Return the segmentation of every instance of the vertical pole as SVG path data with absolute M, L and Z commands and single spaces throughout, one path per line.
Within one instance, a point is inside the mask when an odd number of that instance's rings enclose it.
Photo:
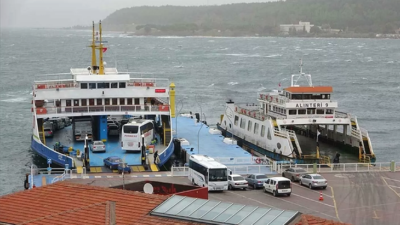
M 99 61 L 99 73 L 100 75 L 104 75 L 104 69 L 103 54 L 103 50 L 102 37 L 102 33 L 101 20 L 99 23 L 99 34 L 100 38 L 99 51 L 100 60 Z
M 97 67 L 96 53 L 95 50 L 96 46 L 95 37 L 95 25 L 93 20 L 92 29 L 92 45 L 90 46 L 92 49 L 92 71 L 95 72 Z

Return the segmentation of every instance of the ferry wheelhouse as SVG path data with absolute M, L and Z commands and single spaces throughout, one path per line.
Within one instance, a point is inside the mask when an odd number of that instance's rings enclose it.
M 333 88 L 329 86 L 313 86 L 311 75 L 302 72 L 302 65 L 300 65 L 300 73 L 291 76 L 291 86 L 283 89 L 265 93 L 259 93 L 257 104 L 236 104 L 231 101 L 227 102 L 225 112 L 218 127 L 226 137 L 232 137 L 237 140 L 237 144 L 254 154 L 263 155 L 278 161 L 286 161 L 296 163 L 315 163 L 330 164 L 337 153 L 341 154 L 341 162 L 350 162 L 359 160 L 365 162 L 372 162 L 376 160 L 367 130 L 360 128 L 356 117 L 348 113 L 338 111 L 338 102 L 332 99 Z M 307 85 L 301 86 L 297 83 L 301 79 L 307 80 Z
M 99 22 L 99 31 L 95 31 L 94 22 L 91 45 L 92 53 L 92 61 L 91 66 L 84 68 L 72 68 L 69 73 L 44 75 L 44 79 L 35 81 L 33 85 L 33 99 L 32 103 L 33 123 L 33 132 L 31 144 L 31 148 L 42 157 L 64 167 L 81 169 L 85 167 L 91 171 L 100 172 L 107 172 L 103 160 L 111 156 L 116 156 L 120 158 L 130 166 L 134 166 L 133 171 L 143 171 L 147 166 L 153 170 L 158 170 L 157 166 L 153 164 L 152 152 L 158 151 L 158 166 L 165 164 L 173 152 L 173 144 L 171 130 L 171 113 L 175 114 L 174 107 L 170 107 L 171 101 L 174 105 L 175 91 L 175 85 L 167 79 L 147 78 L 132 78 L 129 73 L 121 73 L 115 68 L 104 68 L 103 55 L 107 49 L 106 42 L 102 40 L 101 22 Z M 129 120 L 129 117 L 136 117 L 151 120 L 156 124 L 154 136 L 149 143 L 140 143 L 146 147 L 135 153 L 128 153 L 121 148 L 121 129 L 124 121 Z M 103 154 L 90 151 L 91 142 L 101 140 L 105 145 L 106 150 Z M 114 130 L 111 136 L 109 132 L 110 127 L 118 127 L 118 133 Z M 97 64 L 96 50 L 98 51 L 99 59 Z M 131 135 L 144 136 L 140 133 Z M 142 142 L 146 142 L 143 137 Z

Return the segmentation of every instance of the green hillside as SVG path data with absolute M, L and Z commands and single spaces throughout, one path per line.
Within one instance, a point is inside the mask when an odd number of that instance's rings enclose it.
M 300 21 L 308 21 L 317 26 L 328 27 L 341 30 L 345 32 L 370 34 L 374 33 L 394 33 L 400 26 L 400 0 L 286 0 L 288 1 L 262 3 L 234 4 L 215 6 L 184 7 L 178 6 L 140 7 L 124 8 L 109 15 L 103 22 L 105 29 L 148 34 L 154 33 L 180 35 L 201 34 L 209 32 L 220 32 L 234 36 L 251 35 L 257 34 L 262 35 L 274 35 L 279 34 L 279 24 L 296 24 Z M 311 33 L 319 33 L 319 29 L 313 29 Z

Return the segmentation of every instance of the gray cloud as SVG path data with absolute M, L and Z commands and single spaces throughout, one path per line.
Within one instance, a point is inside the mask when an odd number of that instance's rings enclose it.
M 150 6 L 175 5 L 187 6 L 210 5 L 217 5 L 235 3 L 266 2 L 272 0 L 148 0 L 144 1 L 124 0 L 0 0 L 0 27 L 65 27 L 77 25 L 89 25 L 93 20 L 97 21 L 104 18 L 113 12 L 121 8 L 147 5 Z M 142 2 L 146 2 L 144 5 Z

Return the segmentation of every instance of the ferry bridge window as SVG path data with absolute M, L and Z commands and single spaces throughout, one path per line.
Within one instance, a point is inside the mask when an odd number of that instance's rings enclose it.
M 245 129 L 246 120 L 243 118 L 242 117 L 240 124 L 240 128 Z
M 125 88 L 126 87 L 126 83 L 124 82 L 120 82 L 119 84 L 119 88 Z
M 254 134 L 258 134 L 259 126 L 258 122 L 257 124 L 256 122 L 254 125 Z
M 111 99 L 108 98 L 104 99 L 105 105 L 110 105 L 110 100 Z
M 289 115 L 296 115 L 296 113 L 297 115 L 296 110 L 291 109 L 290 111 L 289 109 Z
M 103 99 L 96 99 L 96 105 L 103 105 L 102 100 Z
M 89 89 L 96 89 L 96 83 L 89 83 Z
M 261 137 L 264 137 L 265 133 L 265 127 L 263 124 L 261 127 Z
M 88 84 L 86 83 L 82 83 L 80 85 L 82 90 L 83 89 L 87 89 L 88 88 Z
M 326 99 L 330 99 L 330 94 L 327 94 L 326 97 Z
M 292 94 L 292 99 L 302 99 L 302 95 L 300 94 Z
M 111 88 L 118 88 L 118 83 L 111 83 Z
M 333 109 L 326 109 L 326 114 L 334 114 L 334 113 Z
M 234 125 L 237 126 L 238 124 L 239 117 L 237 116 L 235 116 L 234 121 Z
M 135 98 L 134 101 L 135 106 L 136 105 L 140 105 L 140 99 L 139 98 Z
M 306 110 L 304 109 L 299 109 L 298 112 L 299 115 L 303 115 L 306 114 Z
M 112 105 L 118 105 L 118 99 L 117 98 L 113 98 L 112 101 Z
M 81 99 L 81 106 L 87 106 L 87 100 L 85 99 Z
M 109 88 L 110 86 L 110 84 L 108 83 L 97 83 L 97 88 L 100 89 Z
M 324 109 L 317 109 L 317 114 L 324 114 Z
M 92 106 L 94 105 L 94 99 L 89 99 L 89 105 Z
M 79 100 L 74 100 L 74 106 L 79 106 Z
M 248 123 L 247 130 L 250 131 L 251 131 L 252 127 L 252 121 L 249 120 Z
M 120 105 L 125 105 L 125 98 L 120 98 Z
M 308 108 L 307 110 L 307 114 L 311 115 L 315 114 L 315 108 Z
M 127 98 L 127 105 L 132 105 L 132 98 Z
M 71 106 L 71 100 L 66 100 L 66 104 L 67 108 L 69 106 Z

